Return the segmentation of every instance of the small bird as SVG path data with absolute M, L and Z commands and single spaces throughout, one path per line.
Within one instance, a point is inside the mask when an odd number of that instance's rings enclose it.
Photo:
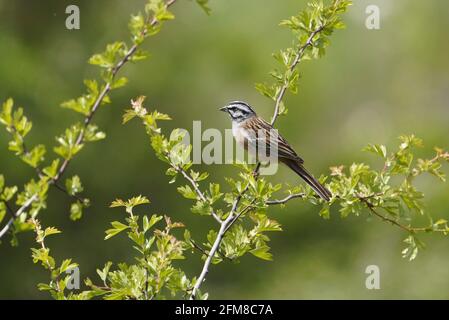
M 329 201 L 332 196 L 331 192 L 316 180 L 303 166 L 304 161 L 297 154 L 283 137 L 277 133 L 270 124 L 263 119 L 259 117 L 249 104 L 241 101 L 234 101 L 223 107 L 218 109 L 228 113 L 232 119 L 232 133 L 237 143 L 243 146 L 246 150 L 255 151 L 256 155 L 263 158 L 266 154 L 261 156 L 260 152 L 261 148 L 257 148 L 257 144 L 262 141 L 265 144 L 262 149 L 266 152 L 270 150 L 270 138 L 276 140 L 278 152 L 278 160 L 286 165 L 296 173 L 325 201 Z M 264 136 L 259 138 L 260 133 Z

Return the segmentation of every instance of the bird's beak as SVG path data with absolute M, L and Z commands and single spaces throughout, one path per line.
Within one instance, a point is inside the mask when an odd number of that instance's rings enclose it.
M 223 112 L 228 112 L 228 110 L 226 106 L 218 109 Z

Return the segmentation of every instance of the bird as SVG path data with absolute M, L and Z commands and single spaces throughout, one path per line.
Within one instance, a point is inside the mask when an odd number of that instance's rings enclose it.
M 253 108 L 248 103 L 241 101 L 233 101 L 218 110 L 226 112 L 230 115 L 232 122 L 232 132 L 236 142 L 250 152 L 255 152 L 259 158 L 265 158 L 266 152 L 270 150 L 270 139 L 275 139 L 277 146 L 277 156 L 279 161 L 287 166 L 303 179 L 316 193 L 319 197 L 328 202 L 333 194 L 317 180 L 312 174 L 308 172 L 304 166 L 304 160 L 297 154 L 286 140 L 266 121 L 257 115 Z M 261 148 L 256 145 L 260 142 L 265 143 Z M 261 149 L 265 153 L 261 155 Z

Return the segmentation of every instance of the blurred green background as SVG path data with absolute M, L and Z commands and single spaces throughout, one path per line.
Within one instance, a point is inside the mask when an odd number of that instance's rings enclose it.
M 211 0 L 212 16 L 207 16 L 191 1 L 180 1 L 173 8 L 177 20 L 167 23 L 157 37 L 148 39 L 144 46 L 152 55 L 150 59 L 124 68 L 122 73 L 130 78 L 129 86 L 112 93 L 113 104 L 101 109 L 94 120 L 107 134 L 107 140 L 87 146 L 73 161 L 66 175 L 79 174 L 85 186 L 85 194 L 94 201 L 80 222 L 71 222 L 69 217 L 70 200 L 57 190 L 51 189 L 47 209 L 39 215 L 44 225 L 53 225 L 65 231 L 48 242 L 57 259 L 71 257 L 81 265 L 81 276 L 98 279 L 94 270 L 108 261 L 132 261 L 133 252 L 128 241 L 121 236 L 104 243 L 104 232 L 110 221 L 124 217 L 119 210 L 108 209 L 108 204 L 117 197 L 126 198 L 140 193 L 151 198 L 153 212 L 167 214 L 182 222 L 201 239 L 214 224 L 213 218 L 194 216 L 189 210 L 190 202 L 177 194 L 175 185 L 168 185 L 164 165 L 154 157 L 142 127 L 136 122 L 126 126 L 121 126 L 121 114 L 131 98 L 141 94 L 148 96 L 148 105 L 173 116 L 175 120 L 164 126 L 190 128 L 193 120 L 201 120 L 204 128 L 230 128 L 229 118 L 216 110 L 227 102 L 236 99 L 249 101 L 267 119 L 272 113 L 273 104 L 255 91 L 253 83 L 268 80 L 267 72 L 275 65 L 271 53 L 290 44 L 290 32 L 277 26 L 280 20 L 295 14 L 305 6 L 306 1 L 243 0 Z M 426 149 L 421 152 L 430 156 L 435 145 L 448 149 L 449 97 L 449 16 L 449 1 L 390 0 L 356 1 L 344 18 L 348 28 L 333 35 L 328 53 L 322 60 L 301 64 L 302 77 L 298 96 L 288 96 L 289 114 L 277 122 L 279 129 L 303 157 L 311 171 L 318 175 L 334 165 L 363 161 L 376 166 L 375 158 L 360 151 L 366 143 L 382 143 L 394 148 L 399 134 L 414 133 L 425 140 Z M 367 214 L 342 220 L 334 211 L 330 221 L 320 219 L 317 208 L 299 201 L 293 201 L 285 208 L 272 208 L 270 215 L 282 223 L 285 232 L 272 234 L 274 261 L 265 262 L 248 255 L 237 265 L 226 263 L 213 267 L 204 286 L 212 298 L 311 299 L 449 298 L 449 239 L 437 235 L 421 237 L 428 245 L 413 263 L 403 260 L 400 255 L 404 234 L 397 228 L 369 218 Z M 0 0 L 0 98 L 2 102 L 11 95 L 34 123 L 28 144 L 45 143 L 49 148 L 55 144 L 54 137 L 78 119 L 74 113 L 59 107 L 60 102 L 83 93 L 82 79 L 96 76 L 98 70 L 86 63 L 90 55 L 103 50 L 106 43 L 128 38 L 127 23 L 131 13 L 141 10 L 144 0 L 48 1 Z M 29 248 L 35 245 L 33 233 L 20 235 L 20 246 L 12 249 L 7 240 L 0 245 L 0 298 L 49 298 L 36 289 L 36 283 L 48 281 L 48 273 L 31 261 Z M 7 150 L 8 135 L 3 130 L 0 134 L 0 170 L 10 184 L 22 185 L 34 175 L 33 171 Z M 449 217 L 449 186 L 426 177 L 418 181 L 419 188 L 425 191 L 427 210 L 437 217 Z M 68 4 L 78 4 L 81 11 L 81 30 L 70 31 L 65 28 L 65 9 Z M 381 274 L 381 290 L 365 289 L 365 268 L 372 264 L 379 265 Z M 367 30 L 365 8 L 369 3 L 380 6 L 381 30 Z M 212 180 L 223 181 L 223 176 L 236 174 L 235 167 L 217 165 L 209 168 Z M 201 266 L 198 257 L 190 255 L 185 269 L 190 277 L 199 274 Z M 282 167 L 280 172 L 269 180 L 298 183 L 298 179 Z

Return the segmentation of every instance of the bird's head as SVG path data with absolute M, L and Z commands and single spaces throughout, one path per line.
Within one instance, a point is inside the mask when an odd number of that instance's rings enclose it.
M 229 114 L 233 121 L 235 121 L 240 122 L 257 115 L 250 105 L 244 102 L 240 101 L 235 101 L 231 102 L 225 106 L 219 109 L 221 111 L 229 113 Z

